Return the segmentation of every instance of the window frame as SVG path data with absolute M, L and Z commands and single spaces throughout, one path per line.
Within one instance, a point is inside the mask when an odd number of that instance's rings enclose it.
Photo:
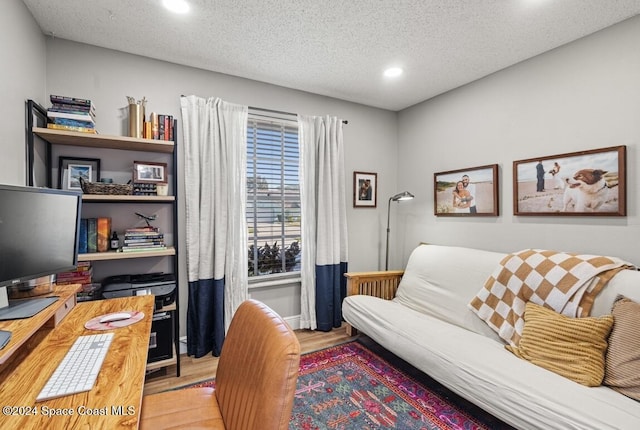
M 274 113 L 265 114 L 258 109 L 249 108 L 247 124 L 247 167 L 246 212 L 248 233 L 247 242 L 248 262 L 247 268 L 249 284 L 254 288 L 296 282 L 300 280 L 299 254 L 297 254 L 295 270 L 286 271 L 286 261 L 281 261 L 282 266 L 274 273 L 249 273 L 251 266 L 256 267 L 256 251 L 251 257 L 249 248 L 252 244 L 258 249 L 264 239 L 248 231 L 257 231 L 260 215 L 260 203 L 257 195 L 259 179 L 260 161 L 264 162 L 274 158 L 259 154 L 259 145 L 257 133 L 260 129 L 280 132 L 281 149 L 279 155 L 280 170 L 277 187 L 279 199 L 275 216 L 285 220 L 287 197 L 286 182 L 287 174 L 285 170 L 287 165 L 295 160 L 295 180 L 297 184 L 297 199 L 295 190 L 293 204 L 301 210 L 299 169 L 300 163 L 299 134 L 297 116 Z M 280 231 L 266 240 L 271 246 L 276 241 L 279 245 L 281 254 L 284 250 L 282 245 L 289 246 L 293 242 L 300 242 L 301 224 L 296 232 L 287 234 L 286 223 L 282 221 Z M 287 134 L 295 135 L 296 145 L 295 158 L 287 157 Z M 250 210 L 254 211 L 253 216 L 249 217 Z M 297 235 L 297 239 L 292 239 L 292 234 Z M 250 189 L 251 183 L 255 185 Z M 269 149 L 266 145 L 264 150 Z

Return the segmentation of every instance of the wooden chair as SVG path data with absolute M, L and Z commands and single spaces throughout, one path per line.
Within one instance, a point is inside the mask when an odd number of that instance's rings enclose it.
M 241 304 L 233 318 L 223 345 L 216 374 L 216 388 L 190 388 L 143 396 L 140 429 L 165 429 L 204 428 L 234 430 L 269 429 L 288 429 L 299 370 L 300 354 L 300 345 L 294 333 L 284 320 L 267 306 L 255 300 L 247 300 Z

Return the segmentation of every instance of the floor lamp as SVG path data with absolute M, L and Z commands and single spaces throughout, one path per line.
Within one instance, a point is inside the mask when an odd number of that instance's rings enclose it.
M 388 270 L 389 248 L 390 219 L 390 207 L 392 201 L 402 201 L 414 199 L 414 195 L 407 191 L 404 191 L 393 196 L 389 198 L 388 205 L 387 225 L 386 242 L 386 250 L 385 267 L 385 271 Z

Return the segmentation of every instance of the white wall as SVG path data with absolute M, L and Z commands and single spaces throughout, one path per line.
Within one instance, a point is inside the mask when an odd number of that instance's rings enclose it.
M 92 99 L 97 105 L 97 130 L 103 134 L 126 135 L 127 117 L 126 113 L 127 97 L 148 98 L 147 111 L 172 114 L 180 119 L 180 95 L 194 94 L 205 97 L 216 96 L 232 102 L 258 107 L 312 115 L 333 114 L 349 121 L 344 129 L 347 184 L 351 184 L 353 170 L 378 172 L 381 196 L 395 192 L 395 177 L 397 126 L 396 113 L 230 76 L 182 66 L 58 39 L 48 39 L 47 44 L 47 95 L 52 93 Z M 380 245 L 386 213 L 383 204 L 376 209 L 348 209 L 350 252 L 350 270 L 375 270 L 380 259 Z M 299 303 L 290 297 L 299 297 L 299 289 L 279 287 L 270 291 L 262 289 L 254 293 L 285 317 L 299 314 Z M 180 261 L 183 269 L 181 297 L 183 323 L 187 300 L 184 273 L 185 261 L 183 253 Z M 92 157 L 91 153 L 65 147 L 66 155 Z M 184 227 L 181 223 L 181 236 L 184 241 Z M 178 149 L 182 139 L 179 133 Z
M 505 251 L 533 247 L 615 255 L 640 265 L 637 245 L 640 235 L 638 204 L 638 150 L 640 139 L 640 16 L 622 23 L 400 112 L 399 123 L 398 188 L 412 190 L 418 198 L 399 207 L 401 232 L 397 248 L 404 262 L 419 241 Z M 612 146 L 627 145 L 627 217 L 534 217 L 513 215 L 512 161 Z M 434 216 L 433 173 L 461 169 L 495 163 L 500 166 L 500 216 L 489 218 L 446 218 Z
M 45 42 L 38 27 L 24 4 L 20 1 L 11 0 L 2 4 L 3 11 L 0 15 L 0 50 L 3 60 L 0 69 L 0 92 L 2 99 L 0 106 L 0 118 L 2 118 L 2 132 L 0 136 L 0 183 L 16 185 L 24 185 L 26 176 L 25 161 L 25 100 L 30 99 L 42 101 L 45 94 L 45 61 L 46 57 Z

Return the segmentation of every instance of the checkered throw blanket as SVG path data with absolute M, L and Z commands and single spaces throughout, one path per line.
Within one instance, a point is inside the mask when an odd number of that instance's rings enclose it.
M 594 299 L 611 278 L 619 271 L 633 266 L 617 258 L 603 256 L 574 254 L 547 250 L 527 249 L 505 257 L 486 282 L 484 286 L 469 304 L 469 308 L 473 311 L 512 346 L 517 346 L 525 323 L 523 317 L 526 303 L 530 301 L 571 317 L 584 317 L 589 315 Z

